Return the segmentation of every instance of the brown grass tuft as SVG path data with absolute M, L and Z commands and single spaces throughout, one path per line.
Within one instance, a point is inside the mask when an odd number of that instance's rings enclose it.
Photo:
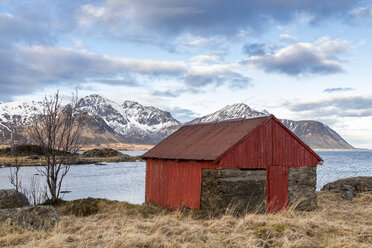
M 339 195 L 326 192 L 318 192 L 318 210 L 313 212 L 298 212 L 294 210 L 289 210 L 282 213 L 265 215 L 247 214 L 242 217 L 227 215 L 215 218 L 207 217 L 202 218 L 196 211 L 177 211 L 173 212 L 150 204 L 137 205 L 121 202 L 94 199 L 88 200 L 89 204 L 97 205 L 97 212 L 87 217 L 77 217 L 74 211 L 67 212 L 68 205 L 79 206 L 78 201 L 70 202 L 58 207 L 58 211 L 62 214 L 59 224 L 51 231 L 45 231 L 31 232 L 24 229 L 13 227 L 0 227 L 0 247 L 154 247 L 359 247 L 372 247 L 372 195 L 360 194 L 351 201 L 342 200 Z

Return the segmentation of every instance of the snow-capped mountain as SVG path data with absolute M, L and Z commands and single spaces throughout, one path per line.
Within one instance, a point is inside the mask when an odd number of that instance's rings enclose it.
M 296 121 L 281 119 L 280 121 L 300 138 L 308 145 L 313 148 L 322 149 L 353 149 L 354 147 L 347 143 L 342 137 L 329 127 L 321 122 L 315 121 Z M 193 124 L 205 122 L 213 122 L 226 120 L 231 119 L 248 118 L 267 115 L 270 114 L 265 110 L 261 112 L 251 108 L 247 105 L 242 103 L 237 104 L 229 105 L 213 113 L 193 120 L 188 123 Z
M 261 116 L 269 114 L 267 111 L 260 112 L 251 108 L 247 105 L 243 103 L 237 103 L 239 104 L 228 105 L 225 107 L 211 114 L 198 118 L 195 119 L 189 122 L 189 124 L 194 124 L 206 122 L 213 122 L 226 120 L 231 119 L 235 119 L 244 118 L 242 119 L 253 117 Z
M 133 101 L 125 101 L 122 105 L 97 95 L 91 95 L 80 99 L 78 103 L 78 109 L 89 114 L 84 118 L 83 129 L 83 135 L 87 140 L 87 144 L 112 143 L 135 143 L 156 144 L 166 137 L 178 128 L 182 124 L 172 117 L 170 113 L 151 106 L 145 106 Z M 30 142 L 23 127 L 29 125 L 33 116 L 42 112 L 42 102 L 18 102 L 4 103 L 0 104 L 0 142 L 4 144 L 9 143 L 16 127 L 20 127 L 16 130 L 22 133 L 23 140 Z
M 137 102 L 127 100 L 120 104 L 107 99 L 98 95 L 89 95 L 79 100 L 78 107 L 81 111 L 88 113 L 88 115 L 84 117 L 83 130 L 82 134 L 89 144 L 128 143 L 156 144 L 179 128 L 183 124 L 172 117 L 170 113 L 151 106 L 144 106 Z M 13 135 L 15 130 L 20 133 L 23 141 L 30 142 L 25 127 L 30 124 L 31 118 L 36 114 L 40 114 L 42 109 L 42 103 L 37 101 L 19 103 L 15 102 L 7 103 L 0 103 L 0 144 L 9 144 Z M 280 120 L 286 126 L 298 136 L 306 143 L 313 148 L 336 149 L 352 149 L 353 147 L 349 144 L 339 135 L 333 130 L 321 122 L 313 121 L 302 121 Z M 231 119 L 256 117 L 270 114 L 266 111 L 257 111 L 242 103 L 229 105 L 211 114 L 192 120 L 186 124 L 221 121 Z
M 325 149 L 353 149 L 355 148 L 345 141 L 339 134 L 329 127 L 321 122 L 309 120 L 297 121 L 282 119 L 281 118 L 281 122 L 294 133 L 299 137 L 307 144 L 312 148 Z
M 33 116 L 38 113 L 42 110 L 42 102 L 30 101 L 32 102 L 20 102 L 0 103 L 0 125 L 4 127 L 4 126 L 10 128 L 13 126 L 18 126 L 29 125 Z
M 15 130 L 18 132 L 23 132 L 23 126 L 31 124 L 32 118 L 33 116 L 41 111 L 42 106 L 41 102 L 32 101 L 30 102 L 20 102 L 0 103 L 0 143 L 9 143 Z M 22 136 L 19 137 L 22 139 Z
M 42 102 L 31 101 L 29 102 L 13 102 L 0 104 L 0 144 L 9 144 L 12 142 L 21 142 L 30 143 L 32 142 L 28 136 L 27 131 L 27 126 L 30 125 L 34 116 L 42 113 Z M 125 138 L 116 134 L 112 128 L 106 124 L 106 122 L 97 116 L 84 116 L 83 119 L 82 132 L 82 136 L 88 141 L 87 144 L 103 142 L 109 143 L 122 142 Z M 16 141 L 12 140 L 12 139 L 17 132 Z
M 101 118 L 117 133 L 125 138 L 127 142 L 154 144 L 159 142 L 166 137 L 180 126 L 180 122 L 173 118 L 170 113 L 151 106 L 145 106 L 133 101 L 126 101 L 121 105 L 97 95 L 90 95 L 81 99 L 78 105 L 80 110 Z

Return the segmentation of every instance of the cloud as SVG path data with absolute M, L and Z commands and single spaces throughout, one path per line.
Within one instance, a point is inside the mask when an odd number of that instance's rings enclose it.
M 297 42 L 296 38 L 295 38 L 288 34 L 280 34 L 280 39 L 281 39 L 288 42 L 292 43 Z
M 359 7 L 361 8 L 354 9 L 352 13 L 354 13 L 352 14 L 356 16 L 367 17 L 372 17 L 372 8 L 366 7 Z
M 39 76 L 37 72 L 23 63 L 19 58 L 18 54 L 11 49 L 9 50 L 0 50 L 0 89 L 0 99 L 6 101 L 12 100 L 13 95 L 20 95 L 31 92 L 43 85 L 39 80 L 33 80 L 38 78 Z
M 341 63 L 345 61 L 338 55 L 346 51 L 350 48 L 347 41 L 333 40 L 328 37 L 323 37 L 312 43 L 296 43 L 283 48 L 277 51 L 273 54 L 268 54 L 253 56 L 251 56 L 243 63 L 260 68 L 267 72 L 277 72 L 293 76 L 301 75 L 320 74 L 331 74 L 345 71 Z
M 188 69 L 184 62 L 160 61 L 155 60 L 124 58 L 118 58 L 100 55 L 82 50 L 75 50 L 69 48 L 39 45 L 23 46 L 18 45 L 7 51 L 0 49 L 0 85 L 1 89 L 0 96 L 1 100 L 10 100 L 12 96 L 30 93 L 41 87 L 52 86 L 65 83 L 98 83 L 112 85 L 120 85 L 137 87 L 142 85 L 136 79 L 137 76 L 159 77 L 181 77 Z
M 98 77 L 102 75 L 109 74 L 137 73 L 145 75 L 174 75 L 181 74 L 188 69 L 184 62 L 178 61 L 173 62 L 142 59 L 122 58 L 117 58 L 106 56 L 104 56 L 82 50 L 77 50 L 61 47 L 39 46 L 32 46 L 30 47 L 24 47 L 20 48 L 24 60 L 31 68 L 44 74 L 46 78 L 53 79 L 80 79 L 84 77 Z
M 267 45 L 262 43 L 254 43 L 252 44 L 245 44 L 243 47 L 243 52 L 246 54 L 250 56 L 259 56 L 263 55 L 267 53 Z
M 198 55 L 191 58 L 189 59 L 195 64 L 205 64 L 216 63 L 220 63 L 221 59 L 221 56 L 215 55 Z
M 95 78 L 91 80 L 92 82 L 103 84 L 117 86 L 125 86 L 134 87 L 145 86 L 137 80 L 137 79 L 130 76 L 125 77 L 127 78 L 105 79 L 103 79 Z
M 24 19 L 20 17 L 15 16 L 9 13 L 0 13 L 0 44 L 1 48 L 7 48 L 12 47 L 12 44 L 22 42 L 28 44 L 49 44 L 54 43 L 56 39 L 51 35 L 50 27 L 47 20 L 42 20 L 35 18 Z
M 323 92 L 330 93 L 338 92 L 351 91 L 355 90 L 355 89 L 350 87 L 346 87 L 342 88 L 341 87 L 337 88 L 328 88 L 323 90 Z
M 172 116 L 173 116 L 178 120 L 182 122 L 185 122 L 190 121 L 201 116 L 197 113 L 189 109 L 179 108 L 181 107 L 176 107 L 172 109 L 168 112 L 171 112 Z
M 350 97 L 339 97 L 330 99 L 326 99 L 312 102 L 294 103 L 286 104 L 292 111 L 297 112 L 306 112 L 309 116 L 313 116 L 325 118 L 338 117 L 363 117 L 372 116 L 372 96 L 352 96 Z
M 189 91 L 185 89 L 179 89 L 177 90 L 165 90 L 163 91 L 159 90 L 152 92 L 152 95 L 156 96 L 167 97 L 177 97 L 181 95 L 183 93 Z
M 76 14 L 79 26 L 83 28 L 93 28 L 99 26 L 104 27 L 113 34 L 121 33 L 125 28 L 125 32 L 135 34 L 148 32 L 177 35 L 184 33 L 192 33 L 196 35 L 208 36 L 223 35 L 227 36 L 236 34 L 243 30 L 249 30 L 262 31 L 265 26 L 273 20 L 280 23 L 287 23 L 293 20 L 298 13 L 306 13 L 318 21 L 332 17 L 345 18 L 346 14 L 357 5 L 361 1 L 349 0 L 332 0 L 324 1 L 302 0 L 297 1 L 281 0 L 256 0 L 248 1 L 244 0 L 228 1 L 190 0 L 181 0 L 177 1 L 171 0 L 138 0 L 132 1 L 112 0 L 108 0 L 101 4 L 87 4 L 80 6 Z
M 247 77 L 240 73 L 235 69 L 235 65 L 231 64 L 215 64 L 211 65 L 206 65 L 194 66 L 185 74 L 184 79 L 185 85 L 194 90 L 210 85 L 220 86 L 224 84 L 234 89 L 239 89 L 246 88 L 251 83 L 251 78 Z
M 109 57 L 86 51 L 62 47 L 38 45 L 22 46 L 18 45 L 10 51 L 0 51 L 0 74 L 5 76 L 0 78 L 0 85 L 2 89 L 0 96 L 1 100 L 8 100 L 15 95 L 28 94 L 41 87 L 53 86 L 61 84 L 81 84 L 85 85 L 94 83 L 119 86 L 144 87 L 145 83 L 137 81 L 139 77 L 145 77 L 153 79 L 175 80 L 179 82 L 179 86 L 177 90 L 161 89 L 154 90 L 153 95 L 169 97 L 176 97 L 185 92 L 198 93 L 202 92 L 204 88 L 210 86 L 215 87 L 223 85 L 233 89 L 241 89 L 250 85 L 251 79 L 238 71 L 236 64 L 223 64 L 219 57 L 198 56 L 193 58 L 191 65 L 178 61 L 165 61 L 141 59 Z M 216 64 L 208 64 L 214 61 Z

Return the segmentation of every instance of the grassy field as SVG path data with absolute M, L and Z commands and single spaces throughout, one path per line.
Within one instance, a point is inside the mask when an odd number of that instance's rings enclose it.
M 116 202 L 101 200 L 88 200 L 90 207 L 83 206 L 80 202 L 69 203 L 58 207 L 58 211 L 61 215 L 59 224 L 50 231 L 29 231 L 15 227 L 0 227 L 0 247 L 145 247 L 359 247 L 372 247 L 372 195 L 360 194 L 351 201 L 342 200 L 339 195 L 322 191 L 318 195 L 319 209 L 314 212 L 300 212 L 289 210 L 279 214 L 271 215 L 261 215 L 249 214 L 242 217 L 227 215 L 216 218 L 201 217 L 196 211 L 177 211 L 173 212 L 151 205 L 133 205 L 123 202 Z M 85 218 L 81 215 L 93 214 Z

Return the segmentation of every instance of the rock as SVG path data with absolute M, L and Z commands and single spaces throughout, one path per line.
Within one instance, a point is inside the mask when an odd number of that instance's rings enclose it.
M 361 176 L 359 177 L 354 177 L 342 179 L 340 179 L 334 182 L 329 183 L 323 186 L 322 191 L 326 190 L 330 191 L 334 191 L 341 192 L 342 190 L 343 185 L 350 185 L 354 188 L 357 193 L 371 193 L 372 191 L 372 177 L 370 176 Z
M 13 208 L 28 206 L 30 205 L 30 204 L 26 196 L 18 191 L 17 193 L 15 189 L 1 189 L 0 192 L 0 209 Z
M 346 200 L 352 200 L 356 195 L 356 193 L 352 191 L 344 191 L 346 192 L 342 193 L 341 197 Z
M 51 206 L 35 206 L 33 207 L 16 208 L 8 209 L 0 209 L 0 226 L 16 226 L 28 229 L 29 230 L 44 230 L 49 229 L 55 226 L 58 221 L 58 214 L 55 208 Z
M 329 183 L 323 186 L 322 191 L 330 191 L 336 193 L 341 193 L 341 197 L 344 199 L 348 200 L 352 200 L 357 194 L 358 193 L 372 193 L 372 177 L 352 177 L 350 178 L 340 179 L 334 182 Z
M 343 199 L 347 200 L 351 200 L 357 195 L 356 191 L 354 187 L 350 185 L 345 184 L 343 185 L 342 185 L 341 189 L 343 192 L 341 196 Z

